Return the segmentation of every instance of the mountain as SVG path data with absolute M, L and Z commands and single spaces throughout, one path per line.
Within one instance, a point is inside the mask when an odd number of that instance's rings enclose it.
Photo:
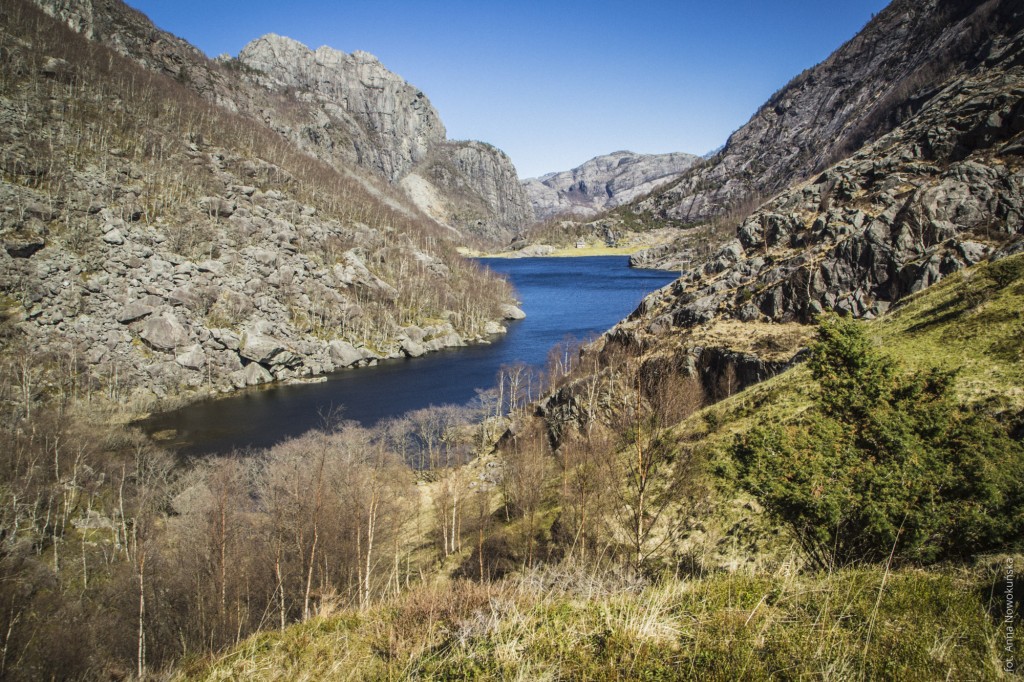
M 371 54 L 357 51 L 350 55 L 325 46 L 313 51 L 296 41 L 270 34 L 248 44 L 239 54 L 237 62 L 250 70 L 257 83 L 272 90 L 301 92 L 314 106 L 313 118 L 298 134 L 290 126 L 279 126 L 279 130 L 305 146 L 340 148 L 348 155 L 344 160 L 369 167 L 394 184 L 402 187 L 416 206 L 432 218 L 470 234 L 503 242 L 533 218 L 510 158 L 498 149 L 480 142 L 447 141 L 443 123 L 425 95 L 388 70 Z M 338 139 L 339 119 L 344 123 L 340 128 L 346 138 Z
M 801 73 L 768 100 L 743 127 L 736 131 L 719 153 L 627 209 L 654 222 L 664 221 L 683 228 L 723 218 L 743 217 L 759 204 L 796 182 L 806 180 L 895 128 L 927 106 L 950 79 L 962 76 L 983 63 L 993 36 L 1013 32 L 1014 13 L 1012 3 L 956 0 L 896 0 L 822 63 Z M 674 255 L 690 246 L 685 242 L 637 261 L 646 265 L 679 265 Z
M 906 297 L 967 266 L 1024 250 L 1024 9 L 1011 2 L 989 2 L 972 17 L 984 38 L 974 57 L 977 65 L 949 76 L 918 110 L 889 132 L 813 178 L 782 191 L 743 221 L 733 237 L 706 261 L 695 259 L 676 283 L 650 297 L 617 331 L 641 346 L 644 335 L 671 336 L 723 320 L 808 323 L 823 310 L 835 310 L 858 317 L 876 317 Z
M 534 214 L 511 161 L 505 153 L 489 144 L 474 141 L 460 142 L 449 141 L 432 147 L 424 159 L 400 181 L 400 185 L 417 207 L 433 219 L 493 244 L 506 244 L 527 225 L 533 222 Z
M 271 34 L 253 40 L 234 58 L 223 56 L 213 63 L 187 43 L 154 27 L 143 15 L 113 0 L 38 0 L 39 6 L 74 29 L 149 68 L 171 76 L 222 107 L 255 118 L 301 147 L 336 167 L 362 166 L 397 187 L 421 161 L 465 147 L 463 155 L 486 157 L 484 162 L 455 165 L 457 175 L 434 189 L 444 197 L 444 210 L 435 210 L 436 202 L 422 201 L 422 192 L 411 191 L 412 200 L 433 219 L 450 220 L 449 226 L 463 230 L 468 237 L 499 234 L 503 241 L 533 217 L 509 157 L 489 145 L 447 140 L 443 122 L 425 94 L 388 69 L 374 56 L 361 50 L 348 54 L 325 46 L 313 50 L 293 39 Z
M 690 154 L 678 153 L 645 155 L 626 151 L 619 151 L 611 154 L 596 157 L 569 171 L 550 173 L 539 178 L 523 180 L 523 184 L 537 218 L 541 220 L 564 214 L 585 218 L 633 200 L 664 184 L 691 166 L 700 158 Z
M 4 172 L 0 187 L 0 294 L 6 350 L 18 348 L 65 358 L 82 382 L 122 402 L 200 395 L 268 382 L 306 378 L 336 369 L 463 344 L 499 332 L 511 291 L 457 255 L 464 238 L 454 225 L 435 222 L 403 193 L 400 179 L 441 159 L 452 159 L 452 174 L 437 192 L 449 206 L 469 206 L 463 227 L 481 232 L 524 218 L 524 202 L 509 158 L 489 145 L 446 141 L 442 123 L 427 98 L 365 53 L 347 55 L 324 47 L 314 53 L 294 41 L 272 36 L 253 41 L 236 60 L 212 61 L 183 41 L 156 29 L 140 14 L 117 1 L 41 0 L 39 7 L 20 0 L 6 7 L 0 20 L 0 120 L 0 164 Z

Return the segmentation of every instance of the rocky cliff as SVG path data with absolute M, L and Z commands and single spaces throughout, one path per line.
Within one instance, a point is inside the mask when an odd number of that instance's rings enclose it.
M 719 153 L 650 196 L 630 206 L 632 211 L 656 221 L 666 221 L 685 227 L 731 214 L 742 215 L 794 182 L 803 181 L 889 131 L 922 110 L 947 81 L 977 66 L 993 35 L 1012 31 L 1014 3 L 1007 1 L 895 0 L 858 34 L 819 65 L 800 74 L 763 105 L 748 123 L 734 133 Z M 672 249 L 646 261 L 654 266 L 672 257 Z
M 0 255 L 0 329 L 4 352 L 39 354 L 65 364 L 83 390 L 100 389 L 117 401 L 227 390 L 272 381 L 302 378 L 387 357 L 412 356 L 500 333 L 510 291 L 459 257 L 450 231 L 422 216 L 400 193 L 357 164 L 343 165 L 335 156 L 319 160 L 243 108 L 211 103 L 230 95 L 235 103 L 274 103 L 232 76 L 232 67 L 206 62 L 186 45 L 163 34 L 108 33 L 110 25 L 137 31 L 145 20 L 117 3 L 113 21 L 101 3 L 66 3 L 95 9 L 91 14 L 64 19 L 81 35 L 42 14 L 31 2 L 16 0 L 0 13 Z M 153 67 L 152 52 L 204 77 L 224 97 L 212 98 L 196 89 L 195 82 Z M 88 34 L 131 51 L 148 44 L 147 66 L 85 38 Z M 355 56 L 351 68 L 370 82 L 382 68 L 369 58 Z M 436 117 L 424 102 L 420 119 L 423 139 L 432 138 Z M 375 157 L 399 162 L 405 153 L 400 145 Z M 417 146 L 408 145 L 409 164 Z
M 539 178 L 523 180 L 523 184 L 538 220 L 565 214 L 586 218 L 641 197 L 674 178 L 692 165 L 699 157 L 684 153 L 656 154 L 636 154 L 625 150 L 594 158 L 571 170 L 547 174 Z
M 1016 8 L 1004 15 L 1018 30 L 992 33 L 976 67 L 949 79 L 920 110 L 889 133 L 810 180 L 794 185 L 760 207 L 738 227 L 735 237 L 704 263 L 697 263 L 676 282 L 646 299 L 639 309 L 611 335 L 623 344 L 639 349 L 692 348 L 694 338 L 724 324 L 807 323 L 825 309 L 867 318 L 877 316 L 908 296 L 969 265 L 1024 250 L 1024 9 Z
M 271 34 L 252 41 L 234 58 L 223 56 L 213 63 L 185 42 L 153 27 L 143 15 L 123 5 L 119 0 L 35 0 L 46 11 L 76 30 L 149 68 L 171 76 L 220 106 L 252 117 L 337 168 L 361 166 L 396 186 L 437 147 L 442 155 L 453 143 L 447 141 L 444 125 L 425 94 L 383 66 L 373 55 L 360 51 L 349 54 L 324 46 L 313 50 L 295 40 Z M 528 201 L 520 188 L 514 168 L 507 156 L 493 149 L 487 164 L 466 164 L 461 173 L 481 172 L 479 176 L 468 175 L 452 180 L 455 186 L 474 188 L 473 209 L 463 206 L 463 195 L 441 197 L 464 213 L 480 214 L 478 219 L 459 224 L 473 235 L 517 230 L 533 217 Z M 484 189 L 504 182 L 497 192 Z
M 402 179 L 401 186 L 420 209 L 439 222 L 497 243 L 503 244 L 535 218 L 511 161 L 502 151 L 485 143 L 466 141 L 462 142 L 448 142 L 434 146 L 424 160 Z
M 429 149 L 445 140 L 445 129 L 438 114 L 424 94 L 387 69 L 371 54 L 359 51 L 349 54 L 325 46 L 312 50 L 295 40 L 271 34 L 254 40 L 244 47 L 237 57 L 239 63 L 255 72 L 250 77 L 268 89 L 291 90 L 317 108 L 320 134 L 336 146 L 338 134 L 328 132 L 334 127 L 349 135 L 348 145 L 358 163 L 371 168 L 392 182 L 397 182 L 425 157 Z
M 709 398 L 715 401 L 772 376 L 802 359 L 802 350 L 813 337 L 815 316 L 827 310 L 867 319 L 881 315 L 950 274 L 987 259 L 994 264 L 987 270 L 996 287 L 1009 286 L 1018 274 L 1002 258 L 1024 251 L 1024 8 L 990 3 L 997 15 L 971 68 L 964 68 L 943 81 L 916 112 L 908 114 L 895 128 L 817 175 L 786 188 L 732 228 L 732 238 L 706 256 L 695 251 L 673 255 L 684 269 L 681 278 L 647 297 L 634 313 L 585 350 L 598 371 L 615 371 L 627 366 L 642 376 L 657 376 L 666 366 L 699 377 Z M 539 410 L 556 438 L 568 424 L 579 424 L 592 377 L 582 376 L 541 401 Z M 978 324 L 985 324 L 984 298 L 968 303 Z M 1000 317 L 998 322 L 1019 325 L 1019 319 Z

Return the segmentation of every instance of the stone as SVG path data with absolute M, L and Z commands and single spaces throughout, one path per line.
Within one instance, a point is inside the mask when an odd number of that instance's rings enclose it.
M 501 304 L 500 311 L 504 320 L 520 320 L 525 319 L 526 315 L 524 311 L 517 306 L 509 304 Z
M 251 331 L 243 335 L 238 354 L 244 358 L 254 362 L 271 366 L 279 365 L 290 366 L 300 362 L 300 358 L 281 341 L 274 337 L 255 331 Z
M 148 316 L 155 312 L 155 308 L 141 301 L 135 301 L 123 307 L 116 317 L 117 321 L 123 324 L 128 324 Z
M 201 345 L 197 344 L 193 344 L 177 354 L 175 360 L 178 364 L 187 369 L 196 370 L 203 369 L 206 365 L 207 359 Z
M 328 344 L 330 357 L 336 367 L 348 367 L 354 365 L 364 359 L 363 354 L 348 342 L 337 340 L 333 340 Z
M 148 345 L 157 350 L 169 351 L 185 343 L 188 339 L 188 332 L 177 318 L 169 312 L 161 316 L 149 318 L 144 324 L 140 336 Z
M 250 363 L 242 369 L 234 371 L 229 375 L 229 379 L 234 386 L 239 388 L 274 382 L 274 376 L 265 368 L 257 363 Z
M 424 329 L 414 325 L 403 328 L 403 335 L 416 343 L 422 342 L 425 335 Z
M 402 340 L 401 345 L 401 350 L 409 357 L 419 357 L 425 354 L 426 350 L 422 344 L 409 338 Z
M 225 271 L 225 265 L 219 261 L 213 260 L 206 260 L 197 264 L 197 269 L 201 272 L 208 272 L 218 277 L 223 275 Z
M 102 240 L 108 244 L 115 245 L 122 245 L 125 243 L 125 239 L 122 233 L 119 229 L 115 228 L 108 231 L 102 236 Z
M 13 235 L 3 240 L 3 246 L 8 255 L 14 258 L 29 258 L 45 247 L 45 239 L 40 235 Z
M 237 207 L 236 203 L 220 197 L 205 197 L 199 201 L 199 207 L 213 216 L 227 218 L 234 214 Z
M 24 212 L 27 216 L 35 218 L 44 222 L 49 222 L 59 217 L 60 212 L 48 205 L 41 202 L 32 202 L 25 206 Z

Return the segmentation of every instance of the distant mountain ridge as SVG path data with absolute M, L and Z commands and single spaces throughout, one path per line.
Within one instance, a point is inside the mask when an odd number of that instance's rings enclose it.
M 628 151 L 619 151 L 593 158 L 571 170 L 549 173 L 538 178 L 524 180 L 523 184 L 538 220 L 565 214 L 585 218 L 641 197 L 688 169 L 699 157 L 688 153 L 638 154 Z

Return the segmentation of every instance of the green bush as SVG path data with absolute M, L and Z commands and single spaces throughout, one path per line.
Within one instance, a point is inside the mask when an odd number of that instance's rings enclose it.
M 736 439 L 732 451 L 740 465 L 744 485 L 774 515 L 791 529 L 812 562 L 822 568 L 885 560 L 891 553 L 896 561 L 923 563 L 972 555 L 1019 541 L 1024 527 L 1021 486 L 1024 476 L 1024 450 L 992 416 L 957 403 L 952 392 L 953 373 L 937 370 L 907 374 L 872 345 L 857 322 L 827 316 L 821 320 L 817 341 L 811 348 L 810 371 L 820 387 L 814 406 L 791 424 L 762 424 Z

